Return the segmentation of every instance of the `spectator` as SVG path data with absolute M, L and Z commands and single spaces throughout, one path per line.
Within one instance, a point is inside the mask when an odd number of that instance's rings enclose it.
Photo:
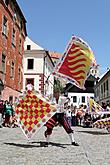
M 68 106 L 66 111 L 66 115 L 69 123 L 71 127 L 71 110 L 70 106 Z
M 4 101 L 0 99 L 0 128 L 2 128 L 2 124 L 4 111 Z
M 11 103 L 6 100 L 5 103 L 5 107 L 4 111 L 5 115 L 5 119 L 3 125 L 3 126 L 10 127 L 11 123 L 11 120 L 13 116 L 13 108 Z
M 72 125 L 72 126 L 76 126 L 77 124 L 77 117 L 76 119 L 77 111 L 77 107 L 75 105 L 74 107 L 72 103 L 71 105 L 71 107 L 72 115 L 71 113 L 72 117 L 72 123 L 71 121 Z

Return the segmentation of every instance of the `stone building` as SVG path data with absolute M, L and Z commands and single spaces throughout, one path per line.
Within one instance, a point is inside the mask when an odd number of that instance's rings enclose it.
M 22 73 L 23 69 L 22 62 L 24 51 L 24 44 L 25 38 L 27 34 L 26 29 L 26 20 L 16 0 L 0 0 L 0 80 L 2 81 L 3 85 L 3 87 L 1 91 L 0 92 L 2 99 L 6 100 L 10 100 L 13 102 L 18 96 L 21 91 L 21 90 L 23 87 L 23 75 Z
M 94 87 L 95 95 L 95 99 L 101 106 L 102 104 L 103 103 L 107 104 L 109 102 L 110 104 L 110 69 L 108 69 L 105 73 L 100 76 L 99 79 Z

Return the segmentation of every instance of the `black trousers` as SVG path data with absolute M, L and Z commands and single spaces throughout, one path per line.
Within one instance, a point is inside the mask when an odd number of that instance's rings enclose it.
M 53 134 L 52 133 L 52 131 L 57 122 L 62 126 L 63 126 L 63 127 L 68 134 L 71 133 L 73 133 L 73 130 L 72 130 L 67 118 L 65 114 L 63 113 L 57 113 L 53 116 L 51 116 L 53 117 L 49 119 L 46 124 L 47 130 L 45 132 L 45 136 Z

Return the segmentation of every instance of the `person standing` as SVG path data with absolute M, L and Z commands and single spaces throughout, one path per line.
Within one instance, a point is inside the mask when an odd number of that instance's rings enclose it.
M 11 125 L 11 121 L 13 114 L 13 108 L 11 103 L 6 100 L 5 103 L 5 110 L 4 111 L 5 115 L 5 119 L 3 125 L 3 126 L 10 127 Z
M 71 113 L 72 117 L 72 123 L 71 121 L 72 125 L 72 126 L 76 126 L 77 124 L 77 117 L 76 119 L 77 113 L 77 107 L 75 105 L 74 107 L 72 103 L 71 105 L 71 109 L 72 115 Z
M 4 111 L 4 101 L 0 99 L 0 128 L 2 128 L 2 124 Z
M 65 109 L 64 107 L 65 103 L 66 103 L 70 100 L 66 97 L 62 96 L 59 90 L 55 91 L 54 92 L 54 96 L 52 102 L 52 104 L 56 104 L 57 106 L 57 112 L 47 121 L 46 126 L 47 128 L 44 134 L 46 139 L 45 146 L 48 146 L 49 142 L 50 136 L 52 133 L 53 129 L 57 122 L 62 126 L 63 126 L 63 127 L 69 136 L 70 140 L 71 140 L 71 144 L 75 146 L 79 146 L 79 144 L 75 142 L 74 135 L 73 131 L 69 123 L 65 113 Z
M 72 118 L 71 120 L 72 116 L 71 110 L 70 106 L 68 106 L 66 112 L 66 116 L 71 127 L 71 122 Z

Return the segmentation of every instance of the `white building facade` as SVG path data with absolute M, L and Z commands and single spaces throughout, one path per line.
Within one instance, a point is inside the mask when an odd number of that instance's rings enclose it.
M 53 75 L 51 73 L 53 69 L 54 65 L 52 60 L 50 56 L 49 55 L 48 51 L 47 51 L 35 43 L 28 37 L 27 37 L 25 42 L 24 45 L 25 54 L 24 52 L 23 66 L 24 70 L 23 71 L 23 90 L 25 90 L 27 84 L 31 83 L 34 87 L 35 90 L 45 95 L 49 94 L 48 95 L 53 93 L 53 89 L 54 79 Z M 49 75 L 49 80 L 48 78 Z
M 70 92 L 69 91 L 68 96 L 70 99 L 70 105 L 72 104 L 77 107 L 78 107 L 83 104 L 83 105 L 87 105 L 87 98 L 89 97 L 90 98 L 94 98 L 94 93 L 78 93 L 76 92 L 72 93 L 74 92 Z

